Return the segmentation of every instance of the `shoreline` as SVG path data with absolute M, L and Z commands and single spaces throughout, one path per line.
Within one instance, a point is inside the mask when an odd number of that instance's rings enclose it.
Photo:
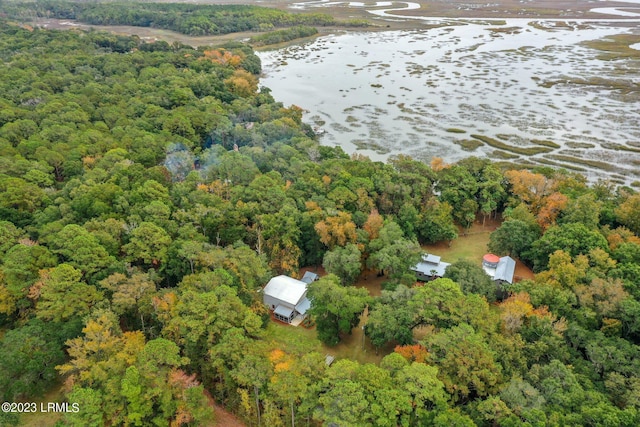
M 369 21 L 372 25 L 365 27 L 355 27 L 338 25 L 319 27 L 317 37 L 346 32 L 371 32 L 421 30 L 446 26 L 480 23 L 493 23 L 497 26 L 529 22 L 558 22 L 566 25 L 590 23 L 623 27 L 637 27 L 640 22 L 640 0 L 601 1 L 596 8 L 594 3 L 588 2 L 542 0 L 533 4 L 523 3 L 517 0 L 501 0 L 491 3 L 457 0 L 436 3 L 427 0 L 370 2 L 315 0 L 308 1 L 292 0 L 263 0 L 256 5 L 279 9 L 294 13 L 326 13 L 341 22 L 356 19 Z M 161 40 L 171 43 L 178 42 L 195 47 L 217 45 L 232 41 L 244 41 L 263 32 L 244 32 L 205 36 L 190 36 L 169 30 L 148 27 L 92 25 L 66 19 L 39 18 L 27 24 L 48 29 L 93 29 L 121 35 L 138 36 L 143 40 L 151 42 Z M 246 0 L 155 0 L 159 3 L 222 4 L 257 4 Z M 253 50 L 273 49 L 299 42 L 300 38 L 281 45 L 268 45 Z

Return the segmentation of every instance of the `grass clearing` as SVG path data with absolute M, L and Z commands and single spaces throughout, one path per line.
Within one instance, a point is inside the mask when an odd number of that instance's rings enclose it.
M 490 234 L 500 225 L 500 221 L 487 219 L 484 227 L 479 223 L 474 223 L 466 236 L 461 233 L 458 238 L 454 240 L 449 245 L 446 241 L 430 245 L 424 245 L 423 249 L 429 253 L 441 256 L 443 261 L 448 262 L 454 262 L 460 259 L 465 259 L 473 261 L 480 260 L 488 251 L 487 247 Z
M 276 347 L 288 353 L 298 355 L 302 355 L 313 351 L 322 352 L 323 345 L 317 338 L 315 328 L 309 329 L 302 327 L 296 327 L 280 323 L 272 320 L 267 326 L 264 337 L 265 341 L 271 341 L 277 344 Z
M 368 314 L 366 309 L 360 320 L 360 324 L 352 330 L 351 334 L 342 335 L 340 343 L 333 347 L 326 346 L 317 339 L 315 327 L 311 329 L 287 325 L 277 322 L 270 322 L 266 329 L 264 339 L 271 342 L 273 347 L 294 355 L 300 356 L 314 351 L 323 355 L 329 354 L 338 359 L 348 359 L 357 361 L 361 363 L 370 363 L 379 364 L 383 357 L 393 351 L 394 345 L 389 345 L 379 349 L 375 348 L 364 334 L 362 327 L 366 323 Z
M 55 384 L 42 398 L 34 398 L 29 401 L 36 403 L 38 411 L 33 413 L 25 413 L 20 415 L 19 426 L 24 427 L 54 427 L 62 418 L 63 413 L 47 412 L 40 412 L 39 410 L 41 402 L 46 406 L 47 403 L 52 402 L 60 403 L 64 401 L 62 390 L 63 384 Z
M 491 233 L 501 225 L 502 221 L 500 218 L 496 219 L 491 219 L 487 218 L 484 227 L 481 222 L 475 222 L 466 236 L 461 234 L 459 238 L 453 241 L 449 245 L 445 242 L 441 242 L 431 245 L 424 245 L 422 248 L 429 253 L 437 255 L 441 257 L 442 261 L 452 263 L 462 259 L 476 262 L 481 266 L 482 258 L 488 251 L 487 246 L 489 242 Z M 534 273 L 519 260 L 516 260 L 515 280 L 530 279 L 534 279 Z

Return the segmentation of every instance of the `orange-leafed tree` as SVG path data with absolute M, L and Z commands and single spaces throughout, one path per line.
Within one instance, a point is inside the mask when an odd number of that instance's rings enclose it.
M 364 223 L 363 228 L 368 234 L 371 241 L 379 237 L 379 233 L 384 224 L 384 219 L 379 213 L 377 209 L 373 209 L 369 215 L 366 222 Z
M 503 330 L 508 333 L 514 333 L 519 331 L 528 318 L 534 316 L 540 318 L 545 318 L 552 321 L 556 318 L 549 312 L 547 307 L 543 306 L 536 308 L 531 304 L 530 295 L 526 292 L 519 292 L 511 296 L 499 304 Z
M 568 199 L 566 196 L 557 191 L 558 183 L 555 179 L 549 178 L 541 174 L 534 173 L 524 170 L 511 170 L 505 172 L 505 176 L 509 181 L 511 185 L 511 192 L 527 205 L 532 213 L 537 217 L 537 221 L 541 228 L 545 229 L 554 224 L 558 216 L 567 205 Z
M 610 250 L 613 251 L 622 243 L 634 243 L 640 245 L 640 237 L 636 236 L 632 231 L 625 227 L 619 227 L 615 229 L 610 231 L 606 235 Z
M 351 214 L 347 212 L 338 212 L 337 215 L 328 217 L 315 225 L 315 229 L 319 236 L 321 242 L 330 248 L 337 246 L 344 246 L 348 243 L 354 243 L 357 239 L 355 223 L 351 220 Z
M 443 159 L 439 157 L 433 157 L 430 163 L 430 166 L 433 171 L 438 172 L 449 167 L 450 167 L 450 165 L 446 163 L 445 163 Z
M 637 235 L 640 235 L 640 194 L 636 194 L 627 198 L 619 207 L 614 210 L 618 221 L 624 225 Z
M 566 196 L 558 192 L 555 192 L 543 199 L 543 203 L 538 212 L 537 219 L 538 224 L 543 230 L 556 223 L 556 220 L 558 216 L 567 205 L 568 199 Z
M 214 63 L 222 65 L 228 65 L 233 67 L 237 67 L 241 63 L 243 58 L 239 55 L 233 53 L 233 52 L 220 48 L 217 49 L 205 50 L 204 55 L 200 60 L 208 60 Z
M 233 75 L 224 81 L 225 85 L 236 95 L 242 97 L 249 97 L 256 93 L 258 86 L 258 80 L 256 76 L 242 69 L 237 69 L 233 74 Z
M 428 359 L 429 353 L 427 349 L 423 346 L 419 344 L 415 344 L 413 345 L 399 345 L 394 348 L 394 351 L 399 354 L 410 362 L 414 362 L 423 363 Z
M 531 208 L 532 212 L 538 212 L 542 205 L 543 199 L 555 191 L 556 185 L 555 181 L 549 179 L 543 175 L 524 170 L 509 170 L 504 174 L 511 185 L 511 192 Z
M 581 285 L 576 287 L 575 292 L 578 297 L 578 300 L 581 306 L 590 308 L 602 317 L 615 317 L 619 315 L 620 307 L 622 302 L 630 296 L 626 291 L 625 292 L 622 280 L 609 278 L 605 279 L 598 278 L 594 278 L 589 285 Z

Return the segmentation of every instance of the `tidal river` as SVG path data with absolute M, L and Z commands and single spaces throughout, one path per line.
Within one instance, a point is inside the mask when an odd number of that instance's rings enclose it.
M 447 20 L 447 25 L 423 30 L 384 32 L 351 32 L 322 37 L 305 44 L 260 53 L 264 71 L 261 84 L 270 88 L 275 98 L 287 105 L 295 104 L 307 111 L 303 119 L 322 133 L 321 142 L 327 145 L 340 145 L 347 153 L 360 152 L 378 161 L 391 155 L 406 154 L 428 161 L 434 156 L 453 161 L 469 155 L 483 156 L 515 163 L 558 166 L 586 173 L 591 179 L 606 178 L 629 184 L 640 179 L 640 59 L 622 56 L 612 58 L 584 42 L 602 40 L 619 45 L 618 35 L 633 34 L 633 28 L 589 21 L 556 23 L 526 19 L 507 19 L 502 22 Z

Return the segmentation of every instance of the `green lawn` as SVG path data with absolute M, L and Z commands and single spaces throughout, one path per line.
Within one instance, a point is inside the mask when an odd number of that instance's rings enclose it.
M 445 242 L 440 242 L 436 244 L 423 246 L 423 249 L 429 253 L 437 255 L 441 257 L 443 262 L 453 263 L 460 259 L 467 259 L 473 261 L 481 262 L 482 258 L 488 251 L 487 246 L 491 232 L 496 228 L 496 224 L 487 222 L 484 228 L 481 224 L 474 224 L 466 236 L 461 235 L 449 245 Z
M 359 326 L 353 329 L 351 334 L 344 335 L 338 345 L 331 347 L 324 345 L 317 339 L 315 328 L 311 329 L 300 327 L 295 327 L 276 322 L 272 322 L 266 327 L 265 340 L 273 342 L 275 347 L 288 353 L 300 355 L 315 351 L 323 355 L 329 354 L 339 359 L 348 359 L 355 360 L 361 363 L 373 363 L 378 364 L 385 355 L 393 351 L 393 346 L 378 349 L 376 355 L 376 348 L 372 346 L 368 338 L 364 337 L 364 348 L 362 327 L 366 322 L 366 310 Z

